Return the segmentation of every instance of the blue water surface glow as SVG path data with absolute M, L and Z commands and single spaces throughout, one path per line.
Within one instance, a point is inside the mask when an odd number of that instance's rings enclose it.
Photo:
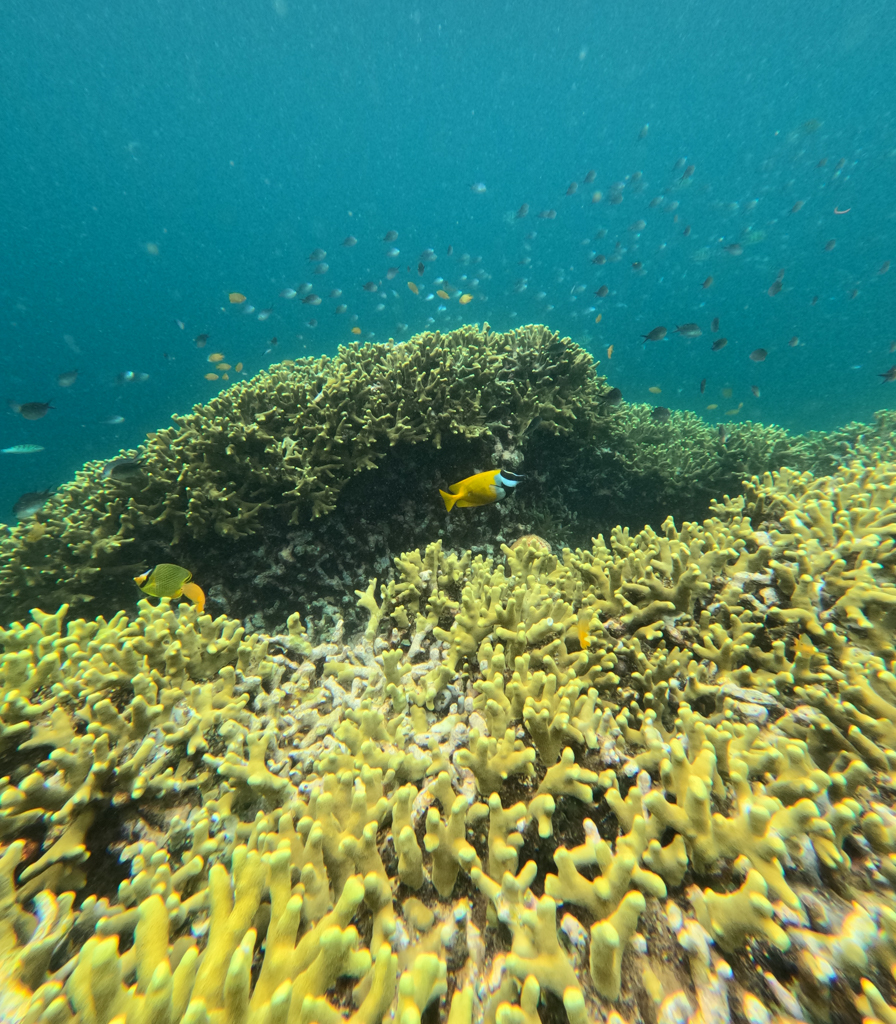
M 0 446 L 40 444 L 39 455 L 0 455 L 0 518 L 22 492 L 60 485 L 87 459 L 111 457 L 226 385 L 204 379 L 215 351 L 249 375 L 278 359 L 327 353 L 354 339 L 400 340 L 424 329 L 487 321 L 498 330 L 541 321 L 585 344 L 627 399 L 698 411 L 711 420 L 757 419 L 797 430 L 832 427 L 892 405 L 896 389 L 876 376 L 893 365 L 895 272 L 880 272 L 896 254 L 893 238 L 896 153 L 891 57 L 896 8 L 885 0 L 821 0 L 811 4 L 686 2 L 444 3 L 160 0 L 137 4 L 48 2 L 3 5 L 0 294 L 2 397 L 14 403 L 52 401 L 53 410 L 36 422 L 3 408 Z M 304 282 L 323 300 L 317 307 L 279 294 Z M 670 332 L 687 321 L 700 324 L 702 336 L 688 341 Z M 665 341 L 643 345 L 639 337 L 660 324 L 671 330 Z M 308 254 L 325 248 L 328 273 L 315 276 Z M 61 388 L 55 378 L 73 368 L 81 372 L 73 387 Z M 233 290 L 247 295 L 246 305 L 227 301 Z M 763 363 L 748 358 L 760 346 L 769 352 Z M 387 257 L 389 230 L 401 254 Z M 127 370 L 149 379 L 118 382 Z

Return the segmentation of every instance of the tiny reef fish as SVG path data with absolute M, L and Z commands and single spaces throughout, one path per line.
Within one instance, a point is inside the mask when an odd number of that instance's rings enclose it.
M 25 419 L 30 421 L 41 419 L 46 415 L 48 411 L 54 408 L 49 402 L 29 402 L 19 405 L 14 403 L 10 403 L 11 408 Z
M 53 490 L 46 490 L 39 492 L 28 492 L 20 496 L 13 506 L 13 513 L 20 522 L 33 516 L 42 508 L 53 494 Z
M 440 490 L 439 492 L 445 502 L 446 510 L 450 511 L 456 505 L 460 507 L 471 507 L 490 504 L 504 498 L 508 490 L 512 489 L 521 481 L 509 478 L 515 474 L 506 475 L 504 470 L 489 470 L 466 478 L 450 486 L 449 491 Z
M 124 457 L 107 462 L 102 473 L 102 478 L 128 482 L 144 478 L 145 474 L 141 458 Z
M 586 651 L 590 648 L 591 642 L 589 635 L 591 620 L 591 616 L 590 612 L 584 612 L 579 615 L 577 623 L 577 635 L 581 650 Z
M 184 596 L 192 601 L 200 614 L 204 611 L 205 594 L 197 584 L 190 582 L 193 573 L 183 567 L 170 563 L 159 563 L 150 571 L 134 577 L 134 581 L 140 590 L 149 596 L 176 598 Z

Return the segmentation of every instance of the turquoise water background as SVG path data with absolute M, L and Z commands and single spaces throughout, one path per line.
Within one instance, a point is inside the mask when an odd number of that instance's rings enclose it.
M 602 3 L 229 2 L 52 3 L 2 8 L 0 192 L 0 399 L 54 404 L 47 417 L 32 423 L 2 407 L 0 447 L 32 442 L 46 450 L 31 456 L 0 455 L 0 518 L 12 522 L 11 505 L 23 491 L 59 486 L 87 459 L 109 458 L 221 388 L 206 357 L 217 351 L 251 375 L 274 360 L 326 353 L 357 337 L 379 341 L 486 320 L 497 330 L 540 321 L 586 345 L 627 399 L 698 411 L 712 421 L 751 418 L 797 430 L 832 427 L 892 405 L 896 391 L 877 377 L 894 364 L 896 271 L 880 272 L 895 255 L 896 128 L 891 58 L 896 8 L 883 0 L 812 3 Z M 702 337 L 641 344 L 642 333 L 696 321 Z M 304 281 L 323 299 L 315 308 L 279 293 Z M 314 276 L 310 252 L 325 248 L 328 273 Z M 389 258 L 385 232 L 397 230 L 400 255 Z M 56 375 L 79 369 L 74 387 L 60 388 Z M 149 375 L 145 381 L 118 382 L 125 371 Z M 760 346 L 769 352 L 762 364 L 748 358 Z M 248 296 L 243 306 L 227 301 L 233 290 Z M 781 291 L 767 292 L 783 270 Z

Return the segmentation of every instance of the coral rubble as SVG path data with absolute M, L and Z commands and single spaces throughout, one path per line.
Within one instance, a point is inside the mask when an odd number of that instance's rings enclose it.
M 560 1022 L 851 1022 L 896 1020 L 896 806 L 894 465 L 856 466 L 826 478 L 788 470 L 752 479 L 743 496 L 718 502 L 704 522 L 611 532 L 586 547 L 558 551 L 531 537 L 490 557 L 444 550 L 440 541 L 400 556 L 388 578 L 356 591 L 368 628 L 348 642 L 340 625 L 319 636 L 295 612 L 281 634 L 264 636 L 182 604 L 140 602 L 137 616 L 70 620 L 64 607 L 0 631 L 0 1012 L 16 1024 L 243 1021 L 371 1024 L 446 1019 L 451 1024 Z

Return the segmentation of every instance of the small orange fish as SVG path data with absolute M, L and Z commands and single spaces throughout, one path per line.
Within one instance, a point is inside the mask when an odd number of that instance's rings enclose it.
M 474 295 L 467 293 L 462 294 L 459 300 L 459 304 L 465 305 L 472 301 Z
M 717 409 L 719 404 L 715 403 L 710 404 L 706 406 L 707 411 L 712 411 Z
M 235 368 L 234 368 L 236 372 L 242 372 L 243 368 L 243 364 L 242 362 L 238 362 L 235 366 Z
M 221 361 L 225 358 L 223 353 L 216 353 L 218 352 L 210 354 L 207 358 L 207 362 L 216 363 Z
M 417 285 L 413 282 L 408 281 L 408 287 L 411 292 L 416 295 L 420 293 Z
M 244 294 L 237 292 L 230 292 L 229 295 L 229 302 L 232 304 L 241 304 L 246 302 L 247 298 Z
M 215 373 L 205 373 L 204 378 L 209 381 L 217 380 L 219 379 L 219 375 Z
M 228 373 L 223 373 L 222 375 L 222 379 L 225 380 L 229 380 L 230 378 Z
M 653 394 L 660 394 L 662 391 L 661 387 L 653 386 L 648 388 L 649 392 Z
M 732 416 L 736 415 L 740 412 L 743 407 L 743 402 L 740 402 L 736 408 L 728 410 L 725 413 L 726 416 Z
M 232 369 L 231 365 L 225 362 L 218 363 L 217 369 L 220 371 L 226 371 Z
M 351 329 L 351 333 L 355 335 L 360 335 L 362 332 L 360 327 L 355 326 Z
M 614 345 L 610 345 L 607 350 L 607 357 L 609 361 L 612 357 L 614 349 Z
M 602 319 L 602 315 L 600 312 L 595 319 L 595 323 L 600 323 Z
M 436 295 L 441 298 L 447 301 L 450 297 L 449 294 L 445 291 L 441 289 L 436 291 Z

